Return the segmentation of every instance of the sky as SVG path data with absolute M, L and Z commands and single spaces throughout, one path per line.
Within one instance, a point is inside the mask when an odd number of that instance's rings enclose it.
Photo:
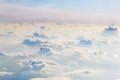
M 0 0 L 0 22 L 6 22 L 6 21 L 10 22 L 27 21 L 43 21 L 52 22 L 56 21 L 69 22 L 89 23 L 93 23 L 98 24 L 96 23 L 105 24 L 120 24 L 120 4 L 119 6 L 120 0 Z

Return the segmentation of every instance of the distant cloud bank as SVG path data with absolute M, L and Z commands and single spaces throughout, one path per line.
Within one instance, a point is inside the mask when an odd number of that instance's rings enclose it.
M 97 24 L 98 23 L 107 24 L 105 23 L 110 24 L 119 24 L 120 17 L 118 13 L 116 13 L 98 12 L 83 10 L 76 10 L 64 8 L 59 8 L 59 7 L 55 5 L 57 4 L 51 3 L 44 4 L 37 6 L 29 6 L 17 4 L 3 3 L 7 0 L 0 0 L 0 22 L 16 22 L 35 21 L 53 22 L 56 21 L 68 22 L 72 22 L 89 23 L 93 23 Z

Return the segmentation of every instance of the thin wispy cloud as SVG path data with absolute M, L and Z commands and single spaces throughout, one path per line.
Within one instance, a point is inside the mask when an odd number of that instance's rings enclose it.
M 83 1 L 82 0 L 76 1 L 71 0 L 69 1 L 63 1 L 51 0 L 53 1 L 47 0 L 43 1 L 35 0 L 19 0 L 21 1 L 13 0 L 0 0 L 0 21 L 4 22 L 7 21 L 13 22 L 16 21 L 58 21 L 73 22 L 90 23 L 119 23 L 120 17 L 119 15 L 120 11 L 115 8 L 119 7 L 119 6 L 117 2 L 120 2 L 116 0 L 116 1 L 113 2 L 112 0 L 108 1 L 110 2 L 104 1 L 103 0 L 101 1 L 93 0 L 93 3 L 91 0 L 91 2 L 87 0 Z

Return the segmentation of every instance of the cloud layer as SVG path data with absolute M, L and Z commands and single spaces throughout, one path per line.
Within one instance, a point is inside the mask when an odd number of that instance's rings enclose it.
M 104 24 L 104 23 L 108 24 L 112 23 L 110 24 L 114 23 L 118 24 L 120 19 L 118 18 L 120 17 L 118 13 L 110 13 L 102 12 L 104 13 L 94 12 L 85 11 L 75 10 L 65 9 L 59 8 L 54 4 L 48 4 L 44 5 L 46 4 L 40 6 L 32 7 L 21 5 L 13 4 L 15 5 L 11 4 L 6 4 L 2 3 L 1 5 L 0 3 L 0 18 L 1 16 L 0 21 L 3 22 L 16 22 L 33 21 L 39 21 L 52 22 L 56 21 L 71 22 L 89 23 L 100 23 Z M 56 6 L 57 7 L 52 7 L 52 6 Z

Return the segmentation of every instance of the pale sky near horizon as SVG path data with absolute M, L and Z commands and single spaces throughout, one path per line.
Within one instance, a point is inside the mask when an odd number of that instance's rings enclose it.
M 72 22 L 88 23 L 92 23 L 113 24 L 119 24 L 120 18 L 120 0 L 0 0 L 0 21 L 4 22 L 7 21 L 13 22 L 22 21 L 55 21 Z

